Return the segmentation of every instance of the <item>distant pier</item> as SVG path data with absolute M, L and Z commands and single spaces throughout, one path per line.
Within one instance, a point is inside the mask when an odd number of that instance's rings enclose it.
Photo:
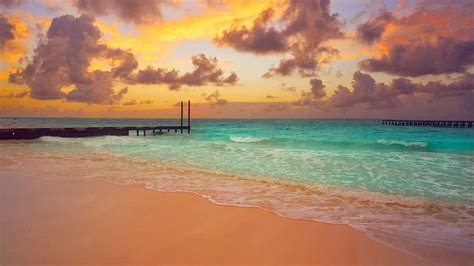
M 435 120 L 395 120 L 389 119 L 391 120 L 382 120 L 382 124 L 386 125 L 403 126 L 413 126 L 432 127 L 436 127 L 457 128 L 472 128 L 473 122 L 474 121 L 451 121 L 441 120 L 443 121 Z
M 112 135 L 113 136 L 129 136 L 131 131 L 135 131 L 138 137 L 142 131 L 143 136 L 147 136 L 147 132 L 153 136 L 167 132 L 183 133 L 185 130 L 189 134 L 191 130 L 191 120 L 190 101 L 188 101 L 188 105 L 187 112 L 188 110 L 187 125 L 184 125 L 183 109 L 184 105 L 181 101 L 181 117 L 179 126 L 172 125 L 170 126 L 141 126 L 119 127 L 86 127 L 50 128 L 0 128 L 0 140 L 23 139 L 34 139 L 46 136 L 75 138 Z

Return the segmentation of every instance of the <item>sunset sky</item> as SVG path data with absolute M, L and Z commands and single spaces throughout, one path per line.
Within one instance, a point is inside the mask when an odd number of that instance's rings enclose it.
M 209 118 L 398 118 L 427 119 L 474 119 L 474 2 L 470 0 L 385 0 L 162 0 L 0 0 L 0 116 L 99 117 L 178 117 L 177 103 L 182 100 L 192 100 L 194 117 Z

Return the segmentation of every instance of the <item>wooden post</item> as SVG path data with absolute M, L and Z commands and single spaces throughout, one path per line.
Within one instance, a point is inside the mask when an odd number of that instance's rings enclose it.
M 139 135 L 139 130 L 138 127 L 136 131 L 138 132 L 136 133 L 138 137 Z
M 188 101 L 188 134 L 190 134 L 191 124 L 191 114 L 190 110 L 191 106 L 189 99 Z
M 181 101 L 181 116 L 180 127 L 180 131 L 182 135 L 183 132 L 183 101 Z
M 146 135 L 146 129 L 143 129 L 144 135 L 145 137 Z

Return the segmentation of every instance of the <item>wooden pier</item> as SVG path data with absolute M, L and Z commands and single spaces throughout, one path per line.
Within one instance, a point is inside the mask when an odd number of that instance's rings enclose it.
M 433 127 L 437 127 L 458 128 L 472 128 L 473 122 L 474 121 L 448 121 L 442 120 L 444 121 L 434 120 L 382 120 L 382 124 L 386 125 L 403 126 L 412 126 Z
M 183 133 L 184 130 L 190 135 L 191 127 L 191 122 L 190 101 L 188 101 L 188 105 L 187 112 L 188 110 L 187 125 L 184 125 L 184 118 L 183 114 L 184 108 L 184 103 L 181 101 L 181 117 L 179 126 L 171 125 L 173 126 L 141 126 L 119 127 L 79 127 L 57 128 L 0 128 L 0 140 L 23 139 L 33 139 L 45 136 L 75 138 L 112 135 L 115 136 L 129 136 L 131 131 L 136 131 L 136 135 L 139 136 L 141 131 L 145 137 L 148 131 L 153 136 L 167 132 Z

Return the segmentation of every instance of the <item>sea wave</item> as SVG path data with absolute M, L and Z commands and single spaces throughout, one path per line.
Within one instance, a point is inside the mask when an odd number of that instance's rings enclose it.
M 43 136 L 39 138 L 39 141 L 48 142 L 66 143 L 77 143 L 82 139 L 74 138 L 57 137 L 51 136 Z
M 408 147 L 418 147 L 423 148 L 428 147 L 428 143 L 427 142 L 417 141 L 409 141 L 393 140 L 389 140 L 381 139 L 377 141 L 378 144 L 389 145 L 398 145 Z
M 356 139 L 327 141 L 323 139 L 300 139 L 292 135 L 265 137 L 238 135 L 232 135 L 225 132 L 215 141 L 182 138 L 122 137 L 111 136 L 76 139 L 45 137 L 31 142 L 34 149 L 23 150 L 28 146 L 4 145 L 1 152 L 21 163 L 22 167 L 13 167 L 0 171 L 0 176 L 24 173 L 33 176 L 56 177 L 60 178 L 73 176 L 125 185 L 139 185 L 162 191 L 184 191 L 196 193 L 217 204 L 262 208 L 286 217 L 350 225 L 375 239 L 399 246 L 400 241 L 472 252 L 473 241 L 474 205 L 471 192 L 465 190 L 472 184 L 467 173 L 474 170 L 464 162 L 472 162 L 472 155 L 435 154 L 424 154 L 404 151 L 427 151 L 428 142 L 395 140 L 397 136 L 360 141 Z M 407 187 L 403 190 L 397 188 L 405 182 L 404 176 L 410 177 Z M 457 172 L 456 182 L 463 185 L 452 184 L 451 172 Z M 413 181 L 421 188 L 416 191 L 410 188 Z M 427 167 L 421 173 L 418 165 Z M 410 174 L 397 169 L 409 169 Z M 250 145 L 257 142 L 265 145 Z
M 170 165 L 158 160 L 140 158 L 113 152 L 107 154 L 97 153 L 87 155 L 37 151 L 33 154 L 25 153 L 21 150 L 11 148 L 9 157 L 25 162 L 19 169 L 6 169 L 1 173 L 7 177 L 10 173 L 49 177 L 72 177 L 76 176 L 93 180 L 101 180 L 117 184 L 130 185 L 139 185 L 162 191 L 184 191 L 196 193 L 217 204 L 262 208 L 283 216 L 291 218 L 314 220 L 339 224 L 348 224 L 378 240 L 397 245 L 400 239 L 420 245 L 426 244 L 469 252 L 474 243 L 471 237 L 474 214 L 474 205 L 468 204 L 442 202 L 422 197 L 368 191 L 352 188 L 300 183 L 256 176 L 232 175 L 209 169 L 194 168 L 188 165 Z
M 254 137 L 246 136 L 242 137 L 230 136 L 230 141 L 240 143 L 252 143 L 264 141 L 270 139 L 267 137 Z

